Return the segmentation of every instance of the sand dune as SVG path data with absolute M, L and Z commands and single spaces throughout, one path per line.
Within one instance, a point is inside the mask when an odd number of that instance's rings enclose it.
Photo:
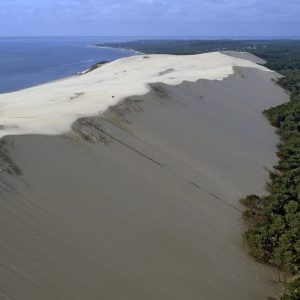
M 128 96 L 146 94 L 149 90 L 149 84 L 159 82 L 171 85 L 177 85 L 185 81 L 195 81 L 199 79 L 221 80 L 233 74 L 233 66 L 250 67 L 268 71 L 265 67 L 256 64 L 257 61 L 249 60 L 249 54 L 241 54 L 236 57 L 217 52 L 204 54 L 184 56 L 165 55 L 134 56 L 117 60 L 82 76 L 77 76 L 16 92 L 0 95 L 0 106 L 1 110 L 0 121 L 0 136 L 19 134 L 61 134 L 69 131 L 73 122 L 80 117 L 95 115 L 106 110 L 109 105 L 113 105 Z
M 250 193 L 264 193 L 268 170 L 276 161 L 275 150 L 278 139 L 274 131 L 262 114 L 262 110 L 287 100 L 288 96 L 270 80 L 278 75 L 258 65 L 255 57 L 233 58 L 241 54 L 228 53 L 220 55 L 227 61 L 239 61 L 236 65 L 218 67 L 216 62 L 215 70 L 226 70 L 217 79 L 203 71 L 204 79 L 200 80 L 186 70 L 186 81 L 178 80 L 179 86 L 169 82 L 149 84 L 145 95 L 128 97 L 97 116 L 81 118 L 72 124 L 72 130 L 62 135 L 11 135 L 2 139 L 5 172 L 17 175 L 0 175 L 0 236 L 0 299 L 113 299 L 159 299 L 163 300 L 202 299 L 266 299 L 277 295 L 279 287 L 273 282 L 275 274 L 267 267 L 254 262 L 242 245 L 241 234 L 244 230 L 238 198 Z M 60 97 L 54 83 L 13 94 L 19 101 L 22 93 L 36 93 L 48 88 L 57 92 L 52 95 L 45 92 L 45 99 Z M 72 91 L 77 100 L 82 89 L 74 89 L 73 83 L 83 81 L 81 88 L 90 81 L 80 77 L 75 79 L 65 80 L 65 84 L 72 81 L 66 96 Z M 84 76 L 94 79 L 110 69 L 110 65 Z M 166 61 L 162 76 L 168 78 L 175 66 Z M 65 131 L 74 117 L 74 112 L 64 125 L 58 119 L 59 131 Z M 117 86 L 105 92 L 120 97 L 125 93 Z M 22 132 L 33 128 L 18 122 Z M 137 93 L 144 94 L 146 84 Z M 122 64 L 119 60 L 111 66 Z

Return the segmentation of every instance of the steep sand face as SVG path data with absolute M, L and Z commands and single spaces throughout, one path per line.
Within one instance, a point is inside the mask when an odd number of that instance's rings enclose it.
M 111 108 L 102 116 L 77 120 L 70 135 L 52 136 L 15 136 L 5 138 L 7 153 L 23 175 L 0 176 L 0 221 L 0 298 L 17 300 L 30 299 L 129 299 L 194 300 L 205 299 L 266 299 L 278 292 L 272 271 L 265 266 L 255 263 L 242 247 L 241 234 L 244 230 L 238 198 L 249 193 L 263 193 L 267 174 L 266 168 L 271 168 L 275 161 L 275 146 L 278 141 L 273 129 L 261 113 L 263 109 L 283 102 L 288 97 L 271 80 L 272 73 L 252 68 L 238 68 L 234 75 L 222 81 L 201 80 L 194 83 L 185 82 L 179 86 L 154 84 L 150 92 L 144 96 L 131 97 Z

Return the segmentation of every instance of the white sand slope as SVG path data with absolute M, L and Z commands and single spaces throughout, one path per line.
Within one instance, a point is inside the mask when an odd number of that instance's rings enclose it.
M 177 85 L 184 81 L 195 81 L 199 79 L 222 80 L 232 74 L 234 66 L 256 68 L 261 70 L 268 71 L 265 67 L 255 64 L 262 61 L 246 53 L 236 53 L 236 57 L 231 53 L 226 54 L 215 52 L 204 54 L 184 56 L 162 55 L 143 55 L 120 59 L 104 66 L 94 71 L 84 75 L 46 84 L 12 93 L 0 95 L 0 138 L 6 135 L 27 134 L 59 134 L 67 132 L 74 121 L 80 117 L 95 115 L 106 110 L 111 105 L 115 104 L 126 96 L 146 94 L 149 90 L 149 83 L 161 82 L 170 85 Z

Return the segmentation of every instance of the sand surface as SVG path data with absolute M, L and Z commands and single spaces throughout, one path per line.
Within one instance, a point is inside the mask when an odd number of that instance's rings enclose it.
M 278 286 L 272 281 L 277 277 L 271 269 L 252 260 L 242 246 L 241 235 L 244 229 L 238 199 L 250 193 L 264 193 L 268 170 L 276 161 L 275 151 L 278 138 L 261 111 L 289 99 L 287 95 L 270 80 L 277 74 L 254 67 L 234 67 L 234 74 L 223 80 L 201 80 L 172 86 L 161 83 L 149 86 L 150 90 L 145 96 L 132 96 L 98 116 L 80 119 L 74 123 L 70 133 L 56 136 L 26 135 L 4 137 L 7 167 L 13 162 L 12 172 L 20 175 L 0 175 L 0 299 L 13 300 L 69 299 L 180 300 L 218 299 L 239 300 L 267 299 L 278 294 Z
M 100 112 L 104 112 L 109 106 L 117 103 L 128 96 L 146 94 L 150 89 L 149 84 L 159 82 L 171 85 L 177 85 L 185 81 L 195 81 L 199 79 L 222 80 L 233 74 L 234 66 L 250 67 L 266 71 L 270 71 L 258 64 L 259 60 L 247 53 L 235 53 L 235 55 L 229 55 L 225 53 L 214 52 L 205 54 L 181 56 L 169 55 L 142 55 L 119 59 L 81 76 L 76 76 L 15 92 L 0 95 L 0 138 L 6 135 L 27 134 L 61 134 L 69 131 L 73 122 L 80 117 L 96 115 Z

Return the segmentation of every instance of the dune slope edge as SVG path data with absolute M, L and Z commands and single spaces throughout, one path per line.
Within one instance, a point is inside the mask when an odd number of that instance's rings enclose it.
M 149 92 L 142 96 L 131 96 L 111 107 L 99 116 L 79 118 L 73 125 L 71 133 L 60 135 L 18 135 L 5 137 L 6 154 L 20 171 L 19 175 L 0 175 L 0 229 L 0 298 L 17 300 L 25 299 L 181 299 L 263 299 L 276 296 L 279 288 L 273 281 L 275 275 L 268 267 L 255 263 L 247 254 L 241 243 L 243 227 L 238 199 L 250 193 L 264 194 L 269 168 L 276 162 L 276 144 L 279 140 L 273 129 L 261 113 L 263 109 L 277 105 L 288 99 L 287 95 L 270 80 L 277 74 L 255 67 L 234 67 L 233 74 L 223 80 L 199 80 L 174 86 L 156 82 L 149 86 Z
M 104 65 L 91 72 L 81 75 L 11 93 L 0 94 L 0 105 L 1 109 L 0 122 L 0 138 L 6 135 L 27 134 L 62 134 L 69 131 L 73 122 L 82 117 L 97 115 L 104 112 L 108 107 L 131 95 L 143 95 L 149 91 L 149 84 L 159 82 L 171 85 L 177 85 L 185 81 L 195 81 L 199 79 L 222 80 L 233 74 L 234 66 L 250 67 L 266 71 L 270 71 L 258 63 L 262 61 L 246 53 L 229 55 L 217 52 L 203 54 L 184 56 L 164 55 L 134 56 L 120 59 Z

